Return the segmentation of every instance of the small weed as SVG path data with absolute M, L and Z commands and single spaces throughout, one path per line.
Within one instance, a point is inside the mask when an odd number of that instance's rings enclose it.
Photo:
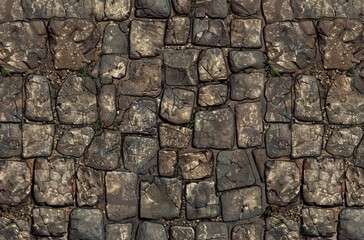
M 101 121 L 99 117 L 93 124 L 92 127 L 95 131 L 97 131 L 101 130 Z
M 264 212 L 260 215 L 260 219 L 265 219 L 271 216 L 273 211 L 273 208 L 271 206 L 267 206 Z
M 88 73 L 86 69 L 84 68 L 83 68 L 79 70 L 78 75 L 82 77 L 87 77 L 88 75 Z
M 1 76 L 6 77 L 11 75 L 9 70 L 1 66 L 0 67 Z
M 191 4 L 191 10 L 195 10 L 198 6 L 198 4 L 194 2 L 192 3 Z
M 193 119 L 188 123 L 187 123 L 186 127 L 192 129 L 194 128 L 194 122 L 195 124 L 194 119 Z
M 276 77 L 281 76 L 281 75 L 278 69 L 272 66 L 269 66 L 269 71 L 271 75 Z
M 352 68 L 348 70 L 346 74 L 348 77 L 354 77 L 356 74 L 354 69 Z
M 113 123 L 113 124 L 115 127 L 119 127 L 120 126 L 122 121 L 119 119 L 115 119 Z

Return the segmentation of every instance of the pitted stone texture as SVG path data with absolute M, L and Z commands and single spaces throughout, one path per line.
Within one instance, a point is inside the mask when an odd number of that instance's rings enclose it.
M 236 118 L 237 132 L 238 146 L 242 148 L 256 147 L 262 145 L 263 141 L 262 139 L 263 135 L 263 125 L 262 107 L 260 102 L 256 102 L 254 103 L 244 103 L 236 105 Z
M 52 237 L 60 237 L 64 236 L 67 232 L 66 223 L 66 214 L 64 210 L 41 207 L 37 207 L 32 209 L 32 233 L 36 235 Z
M 156 133 L 157 127 L 157 114 L 156 116 L 157 108 L 156 104 L 153 100 L 141 99 L 131 103 L 129 108 L 125 112 L 121 122 L 120 129 L 121 133 L 138 133 L 145 134 L 152 133 L 150 134 Z
M 10 72 L 24 72 L 30 69 L 33 69 L 39 66 L 41 61 L 47 57 L 47 31 L 44 22 L 40 21 L 34 21 L 30 22 L 17 22 L 0 24 L 0 30 L 1 34 L 0 41 L 0 52 L 2 53 L 0 57 L 0 65 L 5 68 L 10 70 Z
M 81 128 L 73 128 L 63 131 L 61 136 L 57 144 L 57 151 L 62 154 L 67 156 L 80 157 L 82 156 L 84 152 L 86 147 L 90 144 L 92 139 L 94 135 L 94 130 L 90 127 L 83 127 Z
M 290 4 L 290 0 L 263 0 L 263 10 L 267 23 L 270 23 L 284 21 L 292 20 L 294 19 L 293 10 Z
M 106 0 L 105 3 L 105 14 L 108 20 L 109 19 L 110 20 L 121 21 L 129 18 L 130 15 L 131 1 L 127 0 Z
M 181 205 L 182 199 L 182 182 L 176 178 L 154 178 L 154 180 L 151 184 L 147 181 L 142 181 L 140 184 L 140 217 L 148 219 L 158 219 L 162 218 L 167 219 L 171 219 L 178 218 L 180 214 Z
M 344 163 L 342 159 L 335 159 L 330 157 L 326 157 L 326 158 L 319 160 L 312 158 L 305 159 L 304 164 L 303 178 L 304 182 L 303 187 L 303 196 L 305 201 L 309 204 L 313 204 L 321 206 L 338 206 L 343 204 L 343 191 Z
M 195 94 L 193 91 L 184 89 L 176 88 L 166 88 L 164 91 L 161 103 L 160 114 L 162 118 L 176 124 L 181 124 L 190 122 L 195 102 Z
M 96 84 L 91 78 L 87 77 L 78 77 L 73 75 L 69 75 L 65 80 L 58 94 L 57 100 L 57 104 L 56 108 L 60 122 L 66 124 L 91 124 L 97 120 L 97 115 Z
M 76 194 L 77 204 L 79 207 L 86 206 L 94 206 L 103 199 L 104 190 L 103 192 L 104 185 L 103 176 L 101 172 L 85 166 L 80 166 L 77 171 L 76 180 L 77 191 Z
M 286 206 L 296 201 L 299 196 L 301 183 L 300 170 L 295 162 L 283 161 L 267 161 L 266 164 L 265 174 L 266 178 L 266 188 L 268 203 L 273 204 L 280 206 Z
M 52 150 L 55 131 L 54 125 L 48 124 L 39 125 L 27 124 L 23 124 L 22 140 L 23 148 L 22 157 L 26 158 L 35 157 L 46 157 L 51 155 Z
M 316 30 L 312 21 L 304 21 L 300 22 L 278 22 L 267 25 L 264 29 L 264 34 L 266 42 L 267 53 L 268 57 L 281 71 L 290 73 L 309 66 L 316 56 Z
M 103 214 L 101 210 L 97 209 L 86 209 L 76 208 L 71 211 L 70 217 L 70 221 L 68 231 L 68 238 L 71 240 L 87 239 L 92 240 L 103 240 L 104 238 Z
M 224 56 L 222 50 L 218 48 L 210 48 L 201 52 L 199 59 L 198 69 L 199 73 L 199 79 L 201 82 L 225 80 L 228 76 L 227 68 Z
M 228 88 L 226 84 L 210 84 L 199 88 L 198 93 L 198 105 L 205 107 L 212 106 L 221 105 L 225 103 L 227 99 L 228 92 Z
M 100 120 L 103 128 L 104 127 L 108 127 L 114 124 L 117 112 L 116 97 L 116 89 L 115 85 L 111 84 L 107 84 L 109 85 L 102 85 L 99 95 L 98 102 L 100 110 Z
M 193 28 L 193 43 L 197 45 L 208 46 L 219 46 L 224 47 L 229 45 L 230 41 L 229 33 L 228 28 L 223 20 L 219 19 L 212 19 L 214 20 L 206 19 L 194 19 Z
M 178 158 L 179 166 L 182 172 L 182 177 L 185 179 L 200 179 L 205 178 L 211 176 L 213 168 L 213 158 L 211 150 L 184 150 L 178 152 Z
M 335 221 L 335 215 L 334 211 L 330 209 L 308 208 L 304 208 L 301 213 L 302 217 L 302 223 L 301 230 L 303 235 L 314 237 L 330 237 L 334 236 L 336 232 Z
M 264 119 L 268 122 L 285 122 L 290 123 L 292 115 L 292 107 L 291 109 L 292 101 L 292 95 L 291 91 L 292 85 L 292 81 L 290 77 L 276 77 L 272 78 L 269 78 L 266 83 L 265 95 L 267 102 L 267 111 Z
M 103 55 L 101 58 L 99 72 L 99 76 L 103 84 L 104 83 L 112 83 L 114 79 L 115 80 L 119 80 L 124 77 L 125 77 L 127 68 L 128 66 L 128 59 L 124 57 L 117 55 Z
M 346 209 L 342 209 L 339 215 L 338 235 L 338 239 L 342 240 L 359 239 L 363 238 L 364 233 L 364 229 L 362 227 L 364 223 L 364 210 L 362 209 L 352 208 L 348 208 Z
M 180 85 L 178 86 L 192 85 L 194 86 L 198 84 L 198 80 L 197 63 L 199 54 L 199 50 L 193 49 L 178 50 L 170 49 L 166 49 L 162 52 L 164 52 L 165 76 L 167 85 Z
M 230 51 L 229 54 L 229 60 L 230 68 L 232 72 L 238 72 L 248 68 L 259 69 L 263 69 L 265 65 L 266 58 L 263 53 L 264 52 L 252 50 L 254 51 Z
M 124 167 L 128 170 L 134 173 L 143 174 L 147 173 L 154 168 L 157 164 L 157 152 L 159 148 L 158 140 L 155 138 L 144 137 L 132 136 L 126 136 L 124 140 L 123 147 L 123 151 Z
M 119 160 L 121 156 L 121 134 L 117 131 L 105 130 L 99 135 L 94 137 L 90 145 L 85 154 L 85 163 L 87 166 L 102 170 L 112 170 L 116 168 L 120 164 Z
M 206 148 L 227 149 L 231 149 L 234 144 L 235 132 L 233 127 L 234 125 L 234 115 L 230 108 L 223 108 L 210 111 L 200 111 L 195 114 L 194 132 L 193 145 L 198 148 Z
M 267 155 L 271 158 L 276 158 L 285 156 L 289 156 L 291 153 L 291 134 L 290 125 L 288 124 L 270 124 L 268 129 L 265 134 L 265 139 Z
M 177 164 L 177 155 L 176 151 L 170 150 L 159 150 L 158 155 L 158 171 L 160 176 L 167 177 L 172 177 L 174 174 L 176 170 Z
M 106 26 L 104 32 L 103 37 L 102 52 L 105 54 L 120 54 L 124 55 L 128 54 L 128 39 L 126 33 L 120 28 L 118 24 L 114 23 L 110 23 L 110 24 Z
M 324 129 L 323 125 L 315 124 L 310 125 L 292 124 L 292 151 L 291 155 L 293 158 L 306 157 L 310 156 L 312 157 L 320 155 L 321 151 L 322 143 L 323 141 Z
M 225 240 L 229 240 L 228 227 L 225 223 L 219 222 L 201 222 L 197 224 L 196 229 L 196 240 L 205 240 L 210 239 Z
M 265 163 L 270 160 L 273 160 L 267 155 L 266 150 L 267 149 L 261 148 L 259 149 L 253 149 L 253 151 L 252 152 L 255 164 L 260 176 L 262 182 L 265 182 Z
M 148 240 L 153 239 L 164 240 L 168 240 L 167 234 L 166 230 L 162 224 L 152 222 L 144 221 L 139 224 L 136 236 L 136 239 L 141 240 Z
M 135 5 L 136 9 L 135 14 L 137 17 L 156 18 L 167 18 L 169 17 L 171 13 L 171 9 L 170 2 L 169 0 L 151 1 L 143 0 L 135 0 Z
M 217 0 L 213 1 L 205 0 L 200 0 L 198 1 L 197 2 L 197 7 L 195 11 L 195 17 L 205 17 L 206 15 L 210 18 L 226 18 L 228 14 L 228 5 L 227 0 Z
M 21 77 L 4 77 L 0 79 L 0 122 L 21 122 L 23 115 L 22 111 L 23 105 L 23 99 L 22 94 L 23 82 Z
M 0 123 L 0 158 L 5 158 L 17 156 L 20 156 L 22 152 L 22 144 L 21 139 L 22 135 L 21 130 L 21 125 L 19 124 L 4 123 Z
M 170 239 L 173 240 L 195 240 L 195 232 L 193 228 L 192 227 L 178 226 L 171 226 L 170 229 Z
M 32 178 L 30 170 L 26 162 L 0 160 L 0 187 L 1 191 L 0 198 L 0 204 L 6 204 L 10 206 L 15 206 L 27 200 L 30 194 L 31 188 L 31 184 Z
M 346 202 L 349 207 L 356 206 L 364 206 L 364 192 L 362 187 L 364 183 L 364 171 L 362 168 L 351 166 L 349 166 L 346 172 L 345 184 L 346 188 Z
M 115 223 L 117 224 L 107 224 L 105 228 L 105 239 L 108 240 L 113 240 L 117 239 L 126 240 L 133 240 L 132 229 L 133 231 L 133 226 L 131 223 L 119 224 Z
M 73 185 L 75 174 L 75 167 L 73 159 L 69 159 L 57 157 L 53 159 L 37 158 L 34 164 L 34 183 L 33 192 L 35 200 L 39 205 L 62 206 L 68 206 L 73 205 L 74 201 L 73 197 L 74 193 L 74 189 Z
M 364 141 L 363 138 L 357 147 L 354 153 L 354 164 L 359 167 L 364 168 Z
M 222 217 L 224 221 L 235 221 L 245 219 L 249 219 L 257 216 L 262 213 L 262 194 L 260 186 L 256 186 L 237 190 L 233 190 L 225 192 L 221 195 Z
M 211 181 L 202 181 L 198 182 L 194 182 L 186 184 L 186 202 L 187 200 L 186 210 L 187 218 L 191 220 L 193 219 L 206 218 L 212 218 L 218 216 L 220 212 L 219 199 L 216 194 L 215 189 L 215 182 Z
M 190 13 L 191 7 L 191 1 L 189 0 L 172 0 L 173 7 L 174 11 L 178 14 L 188 15 Z
M 217 184 L 217 190 L 221 191 L 253 185 L 255 183 L 255 179 L 254 175 L 249 159 L 247 152 L 239 149 L 239 150 L 226 151 L 222 151 L 218 153 L 217 160 L 217 168 L 216 172 Z
M 129 66 L 129 77 L 126 79 L 121 81 L 120 88 L 120 93 L 125 95 L 140 96 L 147 96 L 156 97 L 160 94 L 161 90 L 161 86 L 163 79 L 163 74 L 162 67 L 163 63 L 162 59 L 155 58 L 153 59 L 148 59 L 132 60 Z
M 265 240 L 278 240 L 282 239 L 282 237 L 286 239 L 302 239 L 300 235 L 299 223 L 298 222 L 294 220 L 289 218 L 289 217 L 278 216 L 276 217 L 269 217 L 266 219 L 266 223 Z
M 344 19 L 335 19 L 333 20 L 320 20 L 318 24 L 319 42 L 320 50 L 322 53 L 323 64 L 325 69 L 330 69 L 347 70 L 351 69 L 364 58 L 364 54 L 361 52 L 364 46 L 363 41 L 363 25 L 360 21 Z
M 164 41 L 165 29 L 166 23 L 162 21 L 150 21 L 132 20 L 130 27 L 130 53 L 129 51 L 130 58 L 135 58 L 152 57 L 160 55 L 162 52 Z
M 22 0 L 4 0 L 0 7 L 0 22 L 9 22 L 13 21 L 22 20 L 24 19 L 23 12 L 21 5 Z
M 162 123 L 159 126 L 159 139 L 160 145 L 161 147 L 172 148 L 178 148 L 180 149 L 185 148 L 188 146 L 192 139 L 192 130 L 189 128 L 178 126 Z
M 23 217 L 19 217 L 15 218 L 11 216 L 9 217 L 0 217 L 0 235 L 3 239 L 10 240 L 26 240 L 31 239 L 30 224 L 29 225 L 30 220 L 27 218 Z
M 238 101 L 247 99 L 251 100 L 259 98 L 262 94 L 264 90 L 265 78 L 265 74 L 261 73 L 249 73 L 251 74 L 244 73 L 240 72 L 242 73 L 238 73 L 230 75 L 231 93 L 231 98 L 232 100 L 236 100 Z
M 326 151 L 331 154 L 336 156 L 349 157 L 353 154 L 354 150 L 360 142 L 363 136 L 363 131 L 361 127 L 349 127 L 351 128 L 346 128 L 334 129 L 331 135 L 327 141 L 326 147 Z
M 232 13 L 242 17 L 249 17 L 253 16 L 260 15 L 261 1 L 262 0 L 231 0 L 230 3 Z
M 106 188 L 106 211 L 108 219 L 114 221 L 120 221 L 120 220 L 133 217 L 137 215 L 138 209 L 137 184 L 138 178 L 137 174 L 125 172 L 118 172 L 115 171 L 111 172 L 107 172 L 105 178 Z
M 262 224 L 258 222 L 253 222 L 253 223 L 237 225 L 233 227 L 231 234 L 231 239 L 234 240 L 248 239 L 263 240 L 263 237 L 264 233 Z
M 167 29 L 165 39 L 165 44 L 170 45 L 182 45 L 187 43 L 189 37 L 191 21 L 188 17 L 175 16 L 170 18 L 169 17 L 167 24 Z
M 48 79 L 45 76 L 35 75 L 32 76 L 28 77 L 25 86 L 25 92 L 26 96 L 25 105 L 25 115 L 29 120 L 40 121 L 53 121 L 53 116 L 51 103 L 50 90 Z
M 53 55 L 54 65 L 56 69 L 67 69 L 76 71 L 81 69 L 91 62 L 91 55 L 100 39 L 100 33 L 98 29 L 94 24 L 94 23 L 88 20 L 83 20 L 72 18 L 74 19 L 56 20 L 51 20 L 48 26 L 48 29 L 50 33 L 50 48 Z
M 252 48 L 261 48 L 262 46 L 262 21 L 259 19 L 233 19 L 231 22 L 231 30 L 230 34 L 231 38 L 231 46 L 233 47 Z

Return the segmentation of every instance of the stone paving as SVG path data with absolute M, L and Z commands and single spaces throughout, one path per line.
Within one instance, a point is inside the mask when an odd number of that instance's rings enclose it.
M 0 240 L 50 239 L 93 240 L 142 240 L 337 239 L 364 239 L 364 0 L 159 0 L 2 0 L 0 9 Z

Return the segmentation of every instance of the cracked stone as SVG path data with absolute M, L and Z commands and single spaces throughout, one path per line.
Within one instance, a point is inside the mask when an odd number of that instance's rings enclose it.
M 104 191 L 103 192 L 104 184 L 102 172 L 93 169 L 85 166 L 80 166 L 77 171 L 76 180 L 77 191 L 76 194 L 77 204 L 79 207 L 86 206 L 94 206 L 101 201 L 103 197 Z
M 213 1 L 205 0 L 201 0 L 197 1 L 197 7 L 195 11 L 195 16 L 198 17 L 205 17 L 206 15 L 211 18 L 226 18 L 228 14 L 228 5 L 227 0 L 217 0 Z
M 176 151 L 170 150 L 159 150 L 158 155 L 158 167 L 159 175 L 165 177 L 172 177 L 174 174 L 176 170 L 177 160 L 177 155 Z
M 225 59 L 222 50 L 218 48 L 208 48 L 210 49 L 203 50 L 200 55 L 199 60 L 198 66 L 199 76 L 199 80 L 202 82 L 213 81 L 226 80 L 228 76 L 228 74 Z
M 38 158 L 35 160 L 34 167 L 34 183 L 33 192 L 35 200 L 38 204 L 42 205 L 46 204 L 52 206 L 69 206 L 73 205 L 74 201 L 73 197 L 74 193 L 74 188 L 73 184 L 75 175 L 75 167 L 74 160 L 60 157 L 53 158 L 55 159 Z
M 364 230 L 362 227 L 364 223 L 364 209 L 348 208 L 346 209 L 342 209 L 339 215 L 338 234 L 338 239 L 343 240 L 356 239 L 360 239 L 362 238 L 364 234 Z
M 105 3 L 105 14 L 107 18 L 107 19 L 111 20 L 120 21 L 128 19 L 130 15 L 131 2 L 128 0 L 106 0 Z
M 221 105 L 225 103 L 227 99 L 228 92 L 228 88 L 226 84 L 210 84 L 199 88 L 198 91 L 198 105 L 205 107 Z
M 105 54 L 120 54 L 124 55 L 128 54 L 128 46 L 129 48 L 128 38 L 125 32 L 123 32 L 119 25 L 115 23 L 109 23 L 105 28 L 103 36 L 102 52 Z
M 172 0 L 173 10 L 174 8 L 175 13 L 184 15 L 188 15 L 190 13 L 191 7 L 191 1 L 189 0 Z
M 231 239 L 233 240 L 250 239 L 263 240 L 263 235 L 264 233 L 262 224 L 261 224 L 258 222 L 253 222 L 253 223 L 237 225 L 233 227 L 231 235 Z
M 290 3 L 290 0 L 264 0 L 263 3 L 263 10 L 267 23 L 271 23 L 284 21 L 293 20 L 294 18 L 293 10 Z
M 292 151 L 291 155 L 293 158 L 306 157 L 312 157 L 321 155 L 321 150 L 323 139 L 324 129 L 323 125 L 315 124 L 310 125 L 296 124 L 292 124 Z
M 304 208 L 301 213 L 302 217 L 302 225 L 301 230 L 303 235 L 314 237 L 331 237 L 336 234 L 335 219 L 335 214 L 333 210 L 329 209 L 322 209 L 316 208 L 310 207 L 312 208 Z
M 214 239 L 219 240 L 229 240 L 228 227 L 225 223 L 219 222 L 201 222 L 197 224 L 196 229 L 196 240 Z
M 115 79 L 119 80 L 124 77 L 125 77 L 128 64 L 128 59 L 124 57 L 116 55 L 103 55 L 101 58 L 100 66 L 99 71 L 99 75 L 102 83 L 112 83 Z
M 135 3 L 136 11 L 135 9 L 135 14 L 137 17 L 156 18 L 167 18 L 170 16 L 171 12 L 170 1 L 168 0 L 163 0 L 151 2 L 152 1 L 142 0 L 136 0 Z
M 364 183 L 364 170 L 361 168 L 356 167 L 352 166 L 349 166 L 346 172 L 345 182 L 346 190 L 346 202 L 349 207 L 356 206 L 364 206 L 364 192 L 362 187 Z
M 184 127 L 161 123 L 159 126 L 159 137 L 160 145 L 161 147 L 172 148 L 178 148 L 180 149 L 185 148 L 188 146 L 192 139 L 192 129 Z
M 24 18 L 23 14 L 23 10 L 21 6 L 22 0 L 4 0 L 0 7 L 0 22 L 10 22 L 14 21 L 23 20 Z
M 249 159 L 247 152 L 243 150 L 237 149 L 239 150 L 226 151 L 222 151 L 218 153 L 217 160 L 216 172 L 217 184 L 217 189 L 220 191 L 228 190 L 236 188 L 249 186 L 255 184 L 255 179 L 254 175 Z
M 319 160 L 312 158 L 305 159 L 304 163 L 303 180 L 304 180 L 303 187 L 303 196 L 305 201 L 309 204 L 313 204 L 321 206 L 338 206 L 343 204 L 344 161 L 341 159 L 335 159 L 331 157 L 326 157 L 326 158 Z
M 27 124 L 23 124 L 22 141 L 23 147 L 22 158 L 39 157 L 45 157 L 50 156 L 52 152 L 53 142 L 55 131 L 54 125 L 48 124 L 39 125 Z
M 363 136 L 363 131 L 361 127 L 349 127 L 351 128 L 346 128 L 334 129 L 331 135 L 327 141 L 326 147 L 326 151 L 331 154 L 333 155 L 345 157 L 350 157 L 353 153 L 355 148 L 357 147 L 361 140 Z
M 4 239 L 15 240 L 26 240 L 31 239 L 29 220 L 28 218 L 24 217 L 17 217 L 15 218 L 11 216 L 12 217 L 0 217 L 0 236 Z
M 100 114 L 100 120 L 103 127 L 109 127 L 114 124 L 117 112 L 116 105 L 116 89 L 115 85 L 111 84 L 107 84 L 109 85 L 103 85 L 100 90 L 98 102 L 99 102 Z
M 86 209 L 76 208 L 71 211 L 70 217 L 70 221 L 68 230 L 69 232 L 68 236 L 70 240 L 86 239 L 93 240 L 100 240 L 104 239 L 103 214 L 101 210 L 97 209 Z
M 231 47 L 252 48 L 261 48 L 262 46 L 262 21 L 259 19 L 233 19 L 231 22 L 231 30 L 230 34 L 231 38 Z
M 187 43 L 188 41 L 190 31 L 190 27 L 191 23 L 190 22 L 190 18 L 186 17 L 176 16 L 169 18 L 167 24 L 167 29 L 165 39 L 165 44 L 174 45 L 182 45 Z
M 249 74 L 240 72 L 242 73 L 231 74 L 230 76 L 231 92 L 231 99 L 239 101 L 247 99 L 252 100 L 259 98 L 262 94 L 264 90 L 265 78 L 265 74 L 261 73 L 249 73 Z
M 164 240 L 168 240 L 167 234 L 166 230 L 162 224 L 152 222 L 144 221 L 139 224 L 136 236 L 136 239 L 141 240 L 148 240 L 153 239 Z
M 63 131 L 61 136 L 59 140 L 58 141 L 56 149 L 60 153 L 67 156 L 80 157 L 82 156 L 84 152 L 86 147 L 90 144 L 92 139 L 93 139 L 94 134 L 94 130 L 90 127 L 84 127 L 80 128 L 73 128 L 66 130 Z
M 230 51 L 229 54 L 229 62 L 231 71 L 235 73 L 243 70 L 249 68 L 258 69 L 262 69 L 266 66 L 265 65 L 266 58 L 262 51 L 251 50 L 253 51 Z
M 136 216 L 138 213 L 138 206 L 137 187 L 138 177 L 135 173 L 122 172 L 118 172 L 115 171 L 111 172 L 107 172 L 105 177 L 106 201 L 106 211 L 108 219 L 114 221 L 118 221 Z
M 195 240 L 195 232 L 193 228 L 192 227 L 178 226 L 171 226 L 170 229 L 170 236 L 171 240 Z
M 54 209 L 42 207 L 37 207 L 32 209 L 32 233 L 36 235 L 52 237 L 60 237 L 64 236 L 67 232 L 66 223 L 66 214 L 64 210 L 58 209 Z
M 268 240 L 279 240 L 283 238 L 281 237 L 288 239 L 302 239 L 300 235 L 299 223 L 296 221 L 283 216 L 275 216 L 273 217 L 268 217 L 266 220 L 266 224 L 265 239 Z
M 202 179 L 211 176 L 213 168 L 213 153 L 209 150 L 184 150 L 178 152 L 178 164 L 182 172 L 183 179 Z
M 219 199 L 216 194 L 215 189 L 215 182 L 211 181 L 202 181 L 198 182 L 194 182 L 186 184 L 186 200 L 187 202 L 186 209 L 187 218 L 190 220 L 202 218 L 212 218 L 218 216 L 220 213 L 219 203 Z
M 277 158 L 285 156 L 289 156 L 291 153 L 291 144 L 292 146 L 291 138 L 291 134 L 290 125 L 288 124 L 270 124 L 268 129 L 265 134 L 265 139 L 267 155 L 271 158 Z
M 210 46 L 219 46 L 224 47 L 229 45 L 230 41 L 228 28 L 223 20 L 219 19 L 194 19 L 193 26 L 193 43 L 197 45 Z
M 130 223 L 126 223 L 124 224 L 107 224 L 105 228 L 106 234 L 106 235 L 105 239 L 108 240 L 120 239 L 125 240 L 132 240 L 133 238 L 132 232 L 133 228 L 133 225 Z
M 354 153 L 354 164 L 359 167 L 364 168 L 364 157 L 363 159 L 364 153 L 364 140 L 363 138 L 357 147 Z M 1 143 L 0 145 L 1 147 Z
M 21 129 L 21 125 L 19 124 L 4 123 L 0 123 L 0 158 L 5 158 L 17 156 L 20 156 L 22 152 L 22 148 L 21 135 L 22 137 Z
M 230 3 L 232 13 L 242 17 L 249 17 L 253 16 L 260 15 L 261 1 L 262 0 L 231 0 Z
M 4 77 L 0 79 L 0 122 L 21 122 L 23 115 L 22 111 L 23 107 L 23 101 L 22 92 L 23 82 L 21 77 Z M 1 47 L 1 41 L 0 44 Z

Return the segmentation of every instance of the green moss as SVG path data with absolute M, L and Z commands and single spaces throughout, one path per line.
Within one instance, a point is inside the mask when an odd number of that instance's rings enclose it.
M 7 69 L 1 66 L 0 67 L 1 76 L 6 77 L 11 75 L 10 71 Z
M 272 66 L 269 66 L 269 71 L 271 75 L 277 77 L 277 76 L 281 76 L 281 75 L 278 69 Z
M 265 219 L 271 216 L 273 211 L 273 210 L 271 206 L 267 206 L 265 210 L 260 216 L 261 219 Z
M 82 77 L 87 77 L 88 75 L 88 73 L 86 69 L 84 68 L 83 68 L 79 70 L 78 75 Z
M 93 123 L 92 128 L 96 131 L 102 130 L 101 129 L 101 119 L 99 118 Z

